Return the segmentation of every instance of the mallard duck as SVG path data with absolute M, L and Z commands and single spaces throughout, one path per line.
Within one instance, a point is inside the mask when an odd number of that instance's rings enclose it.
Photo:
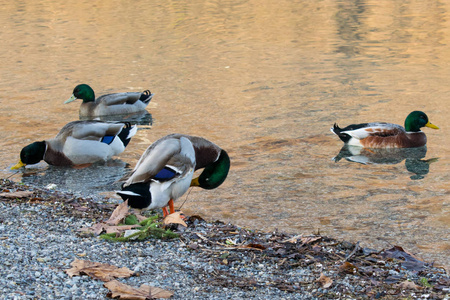
M 19 163 L 10 169 L 17 169 L 28 164 L 35 164 L 43 160 L 52 165 L 61 166 L 74 166 L 88 164 L 98 161 L 108 159 L 115 155 L 122 153 L 132 137 L 137 131 L 137 126 L 132 126 L 128 123 L 116 122 L 104 122 L 92 120 L 90 121 L 76 121 L 66 124 L 53 139 L 35 142 L 25 147 L 21 150 Z
M 73 94 L 67 101 L 63 102 L 66 104 L 78 99 L 82 99 L 83 101 L 80 107 L 79 113 L 80 117 L 87 117 L 89 118 L 108 115 L 129 114 L 138 113 L 136 112 L 144 111 L 154 94 L 147 90 L 141 93 L 135 92 L 115 93 L 101 96 L 95 100 L 95 94 L 92 88 L 86 84 L 81 84 L 74 87 Z
M 162 208 L 164 217 L 169 214 L 165 206 L 169 205 L 170 213 L 174 212 L 174 201 L 185 193 L 190 186 L 198 186 L 204 189 L 214 189 L 221 185 L 226 178 L 230 167 L 230 160 L 227 152 L 215 144 L 203 138 L 199 137 L 180 134 L 171 134 L 156 141 L 145 151 L 131 173 L 123 178 L 124 182 L 121 191 L 117 191 L 124 201 L 128 199 L 128 203 L 131 207 L 139 209 L 149 209 Z M 194 170 L 204 169 L 199 177 L 193 178 Z
M 380 122 L 357 124 L 350 125 L 344 128 L 341 128 L 335 123 L 331 130 L 334 133 L 345 143 L 349 145 L 370 148 L 411 148 L 424 146 L 427 141 L 426 135 L 419 129 L 425 126 L 435 129 L 440 129 L 437 126 L 430 123 L 426 114 L 420 111 L 412 111 L 407 117 L 405 121 L 405 127 L 395 124 Z

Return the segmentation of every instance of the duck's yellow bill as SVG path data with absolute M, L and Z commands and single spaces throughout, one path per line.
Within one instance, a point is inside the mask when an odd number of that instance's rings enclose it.
M 190 186 L 200 186 L 198 179 L 198 177 L 193 179 L 192 180 Z
M 435 129 L 439 129 L 439 127 L 429 122 L 424 126 Z
M 25 165 L 20 159 L 19 161 L 15 166 L 11 167 L 11 170 L 15 170 L 25 166 Z
M 64 102 L 64 104 L 70 103 L 71 102 L 77 99 L 75 95 L 72 95 L 69 99 Z

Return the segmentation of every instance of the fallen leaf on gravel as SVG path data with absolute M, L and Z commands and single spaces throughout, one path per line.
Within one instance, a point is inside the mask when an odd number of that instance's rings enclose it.
M 85 227 L 78 229 L 78 231 L 86 233 L 92 233 L 96 235 L 100 235 L 104 231 L 109 234 L 110 233 L 122 233 L 133 228 L 141 226 L 139 224 L 133 225 L 128 225 L 114 226 L 108 225 L 105 223 L 97 223 L 90 227 Z
M 98 223 L 96 224 L 95 224 L 91 227 L 92 231 L 95 235 L 97 235 L 101 234 L 101 233 L 104 229 L 104 224 L 102 223 Z
M 174 293 L 157 287 L 152 287 L 144 284 L 137 288 L 124 284 L 116 280 L 111 281 L 107 282 L 103 285 L 111 291 L 108 295 L 108 297 L 121 299 L 136 300 L 141 300 L 163 298 L 170 298 Z
M 9 198 L 24 198 L 32 195 L 34 193 L 31 191 L 15 191 L 17 192 L 1 193 L 0 192 L 0 197 Z
M 356 266 L 349 262 L 346 262 L 339 266 L 339 271 L 343 273 L 352 274 L 353 274 L 358 271 L 358 268 Z
M 163 221 L 163 224 L 167 225 L 168 224 L 180 224 L 186 227 L 187 227 L 187 225 L 184 221 L 181 216 L 182 212 L 175 212 L 166 216 Z
M 302 238 L 302 235 L 298 235 L 294 236 L 288 239 L 281 241 L 281 243 L 284 243 L 288 242 L 293 243 L 297 243 L 298 240 Z
M 309 244 L 315 241 L 322 239 L 322 237 L 321 236 L 317 236 L 315 237 L 302 237 L 301 240 L 303 244 Z
M 251 244 L 244 245 L 239 248 L 250 249 L 261 250 L 261 251 L 266 249 L 265 245 L 264 247 L 263 245 L 250 243 Z
M 86 227 L 80 228 L 77 230 L 83 233 L 89 234 L 90 233 L 96 235 L 100 235 L 103 231 L 106 224 L 102 223 L 97 223 L 90 227 Z
M 128 204 L 128 200 L 125 201 L 116 207 L 111 216 L 106 222 L 106 224 L 111 225 L 117 225 L 127 216 L 129 209 Z
M 125 267 L 119 268 L 115 266 L 107 264 L 96 262 L 75 259 L 71 264 L 72 268 L 65 271 L 70 277 L 84 274 L 102 281 L 109 281 L 115 278 L 125 278 L 134 275 L 134 272 Z
M 309 244 L 322 238 L 321 236 L 315 236 L 303 237 L 303 235 L 297 235 L 288 239 L 281 241 L 281 243 L 285 243 L 287 242 L 296 244 L 294 243 L 297 243 L 299 239 L 304 245 Z
M 141 222 L 149 218 L 138 213 L 133 214 L 137 217 L 139 223 L 140 222 Z
M 133 228 L 139 227 L 139 225 L 137 224 L 135 225 L 131 225 L 113 226 L 105 226 L 106 233 L 120 233 L 124 232 Z
M 382 251 L 381 253 L 382 257 L 394 258 L 395 259 L 403 260 L 402 267 L 409 270 L 420 271 L 424 268 L 425 263 L 423 261 L 412 254 L 403 249 L 402 247 L 398 246 L 394 246 L 393 248 L 386 250 Z
M 423 287 L 416 285 L 414 282 L 406 280 L 396 285 L 398 288 L 406 290 L 409 289 L 413 289 L 418 290 L 423 289 Z
M 326 276 L 322 273 L 317 281 L 320 285 L 321 283 L 322 288 L 328 288 L 332 285 L 333 281 L 332 279 Z

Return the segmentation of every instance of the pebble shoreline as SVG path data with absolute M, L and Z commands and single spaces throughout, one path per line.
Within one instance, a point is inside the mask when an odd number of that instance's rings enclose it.
M 55 216 L 53 208 L 40 205 L 19 204 L 15 205 L 0 203 L 0 229 L 2 266 L 0 272 L 1 299 L 104 299 L 109 289 L 103 288 L 103 282 L 84 276 L 75 276 L 71 278 L 65 273 L 74 259 L 83 259 L 115 265 L 119 267 L 126 267 L 142 275 L 120 280 L 124 283 L 138 287 L 143 283 L 175 291 L 174 299 L 312 299 L 311 294 L 297 295 L 272 288 L 259 288 L 252 291 L 212 286 L 205 282 L 201 284 L 201 273 L 208 274 L 213 272 L 214 268 L 209 262 L 193 254 L 188 248 L 181 246 L 180 240 L 170 241 L 151 240 L 143 242 L 115 243 L 105 241 L 95 237 L 87 238 L 78 237 L 74 229 L 92 225 L 81 219 Z M 257 276 L 263 280 L 268 266 L 258 265 L 245 269 L 245 276 Z M 307 276 L 308 271 L 298 270 L 298 276 Z
M 449 299 L 449 278 L 443 269 L 430 266 L 420 272 L 404 270 L 393 262 L 391 267 L 383 269 L 390 278 L 407 278 L 417 283 L 420 276 L 425 277 L 433 284 L 434 288 L 407 289 L 403 291 L 394 284 L 389 285 L 391 289 L 384 293 L 386 286 L 377 283 L 378 277 L 373 279 L 355 274 L 341 274 L 333 267 L 335 263 L 313 259 L 311 263 L 306 263 L 296 256 L 288 256 L 290 249 L 276 252 L 248 250 L 244 251 L 229 250 L 213 241 L 216 236 L 225 232 L 226 223 L 221 225 L 222 231 L 210 232 L 217 225 L 197 221 L 180 234 L 182 238 L 168 241 L 153 239 L 142 241 L 119 243 L 109 242 L 93 236 L 83 236 L 78 232 L 79 228 L 90 226 L 100 217 L 89 214 L 85 208 L 77 210 L 73 215 L 63 203 L 62 197 L 69 199 L 72 195 L 62 195 L 54 191 L 38 190 L 3 181 L 3 191 L 34 190 L 34 196 L 27 199 L 5 199 L 0 197 L 0 255 L 2 259 L 0 266 L 0 299 L 107 299 L 108 288 L 103 287 L 104 282 L 85 276 L 69 277 L 65 272 L 76 258 L 110 264 L 120 267 L 127 267 L 140 275 L 118 280 L 123 283 L 137 287 L 143 284 L 159 287 L 174 292 L 172 299 L 371 299 Z M 316 281 L 322 272 L 334 280 L 331 288 L 324 288 Z M 209 240 L 197 238 L 196 232 L 204 234 Z M 224 264 L 223 253 L 230 255 Z M 265 259 L 264 252 L 274 257 Z M 369 284 L 374 287 L 371 293 L 368 288 Z M 273 235 L 268 235 L 267 240 L 274 239 Z M 311 246 L 310 253 L 318 250 Z M 105 210 L 104 217 L 111 211 Z M 310 259 L 309 254 L 305 254 L 306 259 Z M 236 231 L 238 227 L 229 227 Z M 349 246 L 348 254 L 353 246 Z

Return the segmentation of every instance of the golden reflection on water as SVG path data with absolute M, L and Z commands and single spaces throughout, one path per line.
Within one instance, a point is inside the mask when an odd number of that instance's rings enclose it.
M 143 126 L 120 159 L 133 166 L 147 146 L 160 137 L 173 132 L 201 135 L 215 142 L 229 152 L 233 166 L 228 179 L 220 188 L 212 191 L 192 190 L 183 209 L 188 213 L 233 222 L 242 226 L 310 233 L 317 232 L 354 241 L 361 240 L 364 246 L 382 248 L 396 243 L 424 257 L 448 264 L 449 139 L 447 134 L 449 109 L 449 3 L 442 1 L 190 1 L 133 1 L 91 1 L 3 1 L 0 13 L 1 60 L 0 103 L 2 175 L 9 176 L 8 168 L 16 161 L 21 148 L 32 141 L 50 138 L 67 122 L 78 118 L 78 102 L 63 105 L 77 83 L 89 83 L 98 95 L 112 92 L 150 90 L 156 94 L 148 108 L 153 118 L 153 126 Z M 438 131 L 425 129 L 429 142 L 424 160 L 438 157 L 421 180 L 412 180 L 405 161 L 395 164 L 359 164 L 343 160 L 336 163 L 332 160 L 343 144 L 328 130 L 334 122 L 345 125 L 370 121 L 386 121 L 402 124 L 407 114 L 416 109 L 425 111 L 433 122 L 442 128 Z M 70 184 L 77 183 L 77 175 L 69 172 L 71 177 Z

